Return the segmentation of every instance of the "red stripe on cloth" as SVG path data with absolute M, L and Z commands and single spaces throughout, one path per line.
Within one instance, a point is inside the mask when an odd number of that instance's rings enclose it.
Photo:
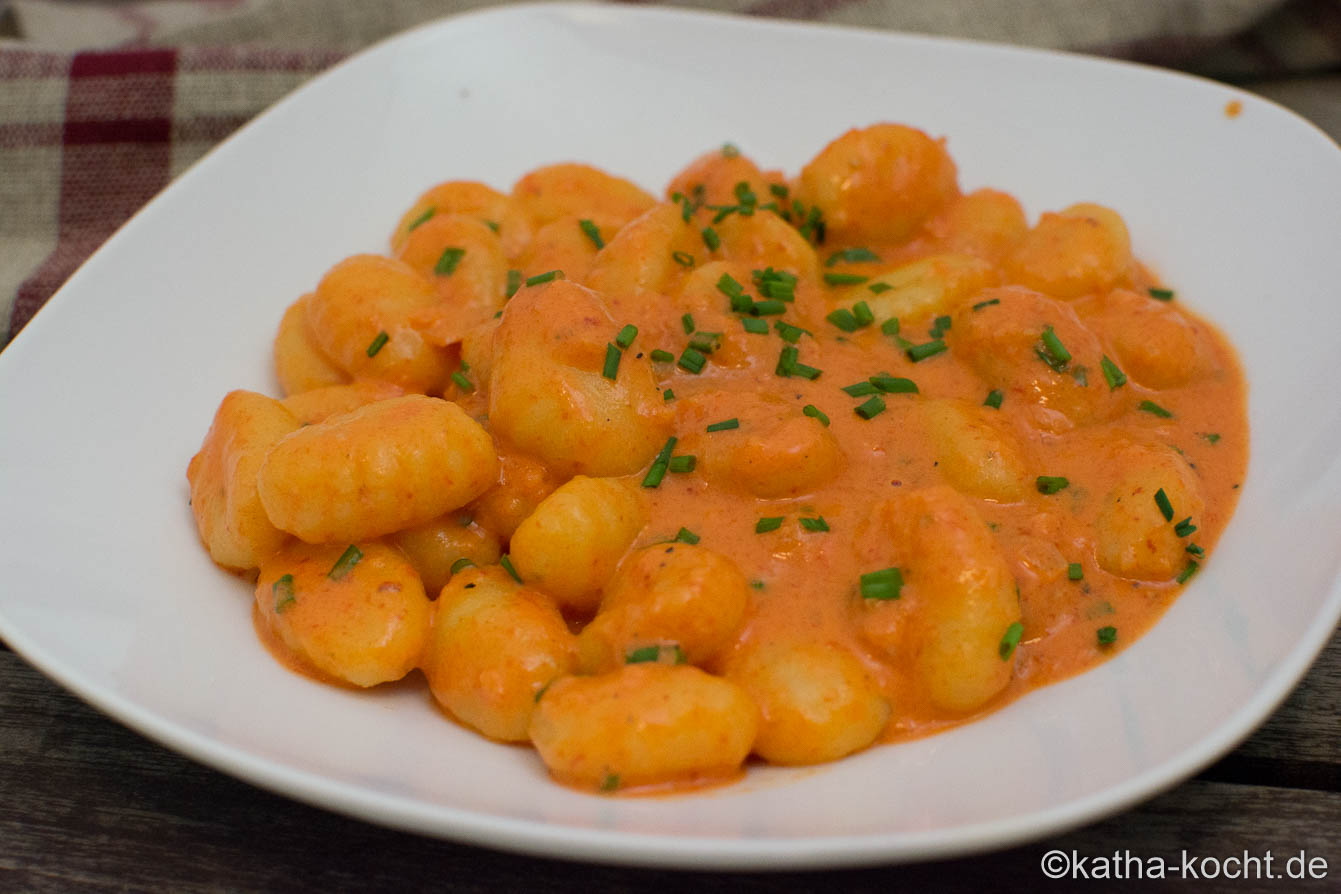
M 81 145 L 107 143 L 161 143 L 170 141 L 172 130 L 172 122 L 166 118 L 154 119 L 140 119 L 89 121 L 69 121 L 65 122 L 63 142 L 67 145 Z
M 168 183 L 171 167 L 174 51 L 78 54 L 72 62 L 64 128 L 57 246 L 33 275 L 18 290 L 8 329 L 12 339 L 70 274 L 128 218 Z M 108 111 L 109 119 L 69 120 L 71 109 L 87 115 L 116 83 L 108 74 L 115 72 L 136 75 L 163 74 L 168 88 L 134 91 L 139 105 L 129 110 L 124 104 Z
M 114 76 L 134 74 L 175 74 L 177 53 L 173 50 L 148 49 L 143 50 L 78 53 L 74 58 L 70 71 L 71 78 Z

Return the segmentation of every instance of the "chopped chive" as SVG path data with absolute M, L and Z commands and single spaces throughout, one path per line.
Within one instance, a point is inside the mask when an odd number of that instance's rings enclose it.
M 900 332 L 900 324 L 898 318 L 894 317 L 884 321 L 880 328 L 882 333 L 887 336 L 897 336 Z
M 533 698 L 533 703 L 538 703 L 553 683 L 555 681 L 551 680 L 539 689 L 536 692 Z
M 678 264 L 687 268 L 692 268 L 695 264 L 695 259 L 691 254 L 681 251 L 676 251 L 672 253 L 673 260 Z
M 380 331 L 370 344 L 366 350 L 366 355 L 370 358 L 375 357 L 378 352 L 384 347 L 389 340 L 389 334 L 385 331 Z
M 779 529 L 784 520 L 784 517 L 763 517 L 757 521 L 754 529 L 756 534 L 772 532 Z
M 1053 327 L 1049 325 L 1044 330 L 1040 338 L 1041 348 L 1036 349 L 1036 354 L 1049 366 L 1057 372 L 1064 372 L 1072 357 L 1071 353 L 1067 350 L 1055 332 Z
M 432 218 L 436 212 L 436 206 L 429 206 L 416 218 L 407 226 L 407 234 Z
M 668 468 L 671 473 L 682 474 L 692 472 L 696 466 L 696 455 L 681 455 L 672 457 L 669 461 Z
M 765 589 L 766 585 L 763 580 L 756 579 L 752 579 L 750 582 L 750 587 L 756 590 L 761 590 Z
M 620 775 L 612 773 L 607 773 L 600 786 L 600 790 L 608 792 L 618 790 L 620 783 Z
M 681 542 L 692 545 L 699 543 L 701 537 L 685 527 L 681 527 L 675 536 L 674 541 Z
M 345 578 L 359 562 L 364 557 L 362 552 L 356 545 L 350 544 L 337 560 L 328 573 L 328 578 L 339 581 Z
M 844 392 L 853 397 L 858 397 L 876 394 L 880 391 L 876 385 L 869 381 L 863 381 L 841 388 Z
M 829 417 L 822 411 L 812 404 L 808 404 L 803 407 L 802 413 L 809 417 L 817 419 L 823 425 L 827 428 L 830 424 Z
M 653 645 L 636 648 L 627 652 L 625 662 L 627 664 L 654 662 L 659 658 L 661 647 L 657 645 Z
M 285 574 L 276 580 L 272 587 L 272 594 L 274 598 L 274 610 L 277 614 L 285 611 L 296 602 L 294 587 L 294 579 L 292 574 Z
M 885 282 L 877 281 L 868 285 L 868 290 L 877 295 L 894 288 L 893 286 Z
M 1056 476 L 1038 476 L 1036 480 L 1036 487 L 1039 492 L 1046 495 L 1052 495 L 1068 487 L 1070 482 L 1066 477 Z
M 499 233 L 501 230 L 501 226 L 499 222 L 492 220 L 484 219 L 483 222 L 495 233 Z
M 1188 564 L 1178 576 L 1175 581 L 1179 584 L 1184 584 L 1196 573 L 1199 568 L 1198 562 L 1193 561 L 1189 561 Z
M 740 155 L 740 150 L 735 144 L 728 142 L 722 145 L 721 150 L 721 154 L 724 158 L 733 159 Z
M 869 281 L 870 277 L 857 274 L 827 272 L 823 274 L 823 281 L 828 285 L 835 286 L 858 285 Z
M 900 599 L 901 593 L 901 588 L 904 583 L 901 570 L 895 567 L 891 567 L 861 575 L 859 579 L 860 594 L 863 598 L 887 601 Z
M 476 567 L 476 563 L 467 557 L 462 557 L 454 561 L 450 567 L 449 572 L 453 576 L 457 574 L 467 567 Z
M 744 291 L 742 284 L 736 280 L 728 273 L 723 273 L 716 284 L 716 288 L 721 292 L 729 297 L 736 297 L 742 295 Z
M 671 436 L 655 458 L 641 484 L 645 488 L 654 488 L 659 486 L 667 471 L 672 453 L 678 438 Z
M 785 302 L 775 299 L 769 299 L 767 300 L 754 302 L 749 311 L 753 316 L 774 316 L 782 314 L 786 312 L 787 306 Z
M 1161 288 L 1148 288 L 1148 294 L 1153 298 L 1162 301 L 1170 301 L 1176 296 L 1173 290 Z
M 1196 544 L 1190 544 L 1184 549 L 1190 554 L 1197 556 L 1204 556 L 1204 549 L 1200 546 Z
M 821 516 L 815 517 L 800 517 L 798 520 L 802 528 L 809 532 L 828 532 L 831 530 L 826 520 Z
M 935 318 L 932 327 L 929 332 L 929 336 L 933 339 L 937 339 L 942 337 L 944 333 L 952 328 L 952 317 L 943 315 Z
M 914 345 L 906 349 L 907 356 L 914 362 L 919 362 L 947 350 L 947 346 L 944 341 L 938 339 L 919 345 Z
M 1097 640 L 1100 645 L 1111 645 L 1117 640 L 1117 627 L 1109 625 L 1098 629 L 1096 633 Z
M 1177 537 L 1186 537 L 1198 530 L 1198 527 L 1192 523 L 1191 517 L 1188 517 L 1178 523 L 1175 527 L 1174 531 Z
M 434 267 L 434 274 L 441 276 L 448 276 L 453 274 L 466 252 L 466 248 L 449 246 L 444 249 Z
M 999 644 L 999 656 L 1004 661 L 1009 660 L 1021 639 L 1023 634 L 1023 625 L 1019 622 L 1014 622 L 1008 627 Z
M 1000 304 L 1000 299 L 996 298 L 993 298 L 973 304 L 971 308 L 974 311 L 981 311 L 987 307 Z
M 822 370 L 818 368 L 797 362 L 792 364 L 789 371 L 790 375 L 800 377 L 809 380 L 815 380 L 822 374 Z
M 713 228 L 710 226 L 704 228 L 701 232 L 702 239 L 710 252 L 717 251 L 720 247 L 720 238 Z
M 1104 376 L 1111 390 L 1115 390 L 1125 384 L 1129 380 L 1124 372 L 1105 355 L 1101 359 L 1101 368 Z
M 797 283 L 797 277 L 789 272 L 776 270 L 770 266 L 762 271 L 756 270 L 752 272 L 752 280 L 763 297 L 791 302 L 795 297 L 794 291 Z
M 598 250 L 603 249 L 605 245 L 598 228 L 594 222 L 588 219 L 583 219 L 579 221 L 579 225 L 582 231 L 593 243 Z
M 562 271 L 557 269 L 530 277 L 525 280 L 526 287 L 532 287 L 550 282 L 554 280 L 563 278 L 564 275 Z
M 689 347 L 704 354 L 714 353 L 720 347 L 723 333 L 719 332 L 698 331 L 693 334 L 689 342 Z
M 749 317 L 742 317 L 741 322 L 745 331 L 754 334 L 768 335 L 769 331 L 769 327 L 766 321 L 760 319 Z
M 516 570 L 508 554 L 502 554 L 499 559 L 499 563 L 510 576 L 518 583 L 522 583 L 522 580 Z
M 682 315 L 681 320 L 682 326 L 686 334 L 692 334 L 695 330 L 695 323 L 691 314 L 687 313 Z
M 675 356 L 670 352 L 660 349 L 653 349 L 650 353 L 650 359 L 655 362 L 671 362 L 675 360 Z
M 754 309 L 755 303 L 753 298 L 743 292 L 729 295 L 729 307 L 732 313 L 751 313 Z
M 782 348 L 778 362 L 775 368 L 775 374 L 781 376 L 786 377 L 791 375 L 793 369 L 798 362 L 799 352 L 797 348 L 793 346 L 787 345 Z
M 627 349 L 631 344 L 638 333 L 638 328 L 632 324 L 627 324 L 620 329 L 615 339 L 615 343 L 622 349 Z
M 1001 407 L 1004 395 L 1002 391 L 998 389 L 990 391 L 985 400 L 983 405 L 998 409 Z
M 783 184 L 773 183 L 769 185 L 769 190 L 771 194 L 780 199 L 787 199 L 789 195 L 789 188 Z
M 686 347 L 682 353 L 678 361 L 678 366 L 696 375 L 700 373 L 706 363 L 706 356 L 692 347 Z
M 671 435 L 656 456 L 653 462 L 658 462 L 665 463 L 669 461 L 678 442 L 678 438 Z
M 889 376 L 883 375 L 872 376 L 869 381 L 882 392 L 895 394 L 904 393 L 918 393 L 919 389 L 915 382 L 907 378 Z
M 1173 520 L 1174 511 L 1170 501 L 1164 490 L 1160 487 L 1154 496 L 1154 500 L 1165 520 L 1169 522 Z
M 1209 443 L 1213 445 L 1217 443 L 1222 437 L 1219 433 L 1205 433 L 1200 436 Z
M 732 418 L 708 425 L 706 429 L 707 432 L 714 432 L 737 429 L 741 427 L 738 418 L 732 416 Z
M 462 392 L 469 393 L 474 391 L 474 385 L 467 376 L 460 371 L 456 371 L 451 374 L 450 379 Z
M 1084 575 L 1083 571 L 1083 567 L 1081 563 L 1068 563 L 1068 579 L 1074 581 L 1082 580 Z
M 852 313 L 858 324 L 864 327 L 874 323 L 874 315 L 866 301 L 862 300 L 855 303 L 852 308 Z
M 614 344 L 608 342 L 602 372 L 603 377 L 613 380 L 617 378 L 618 369 L 622 355 L 621 350 Z
M 1168 410 L 1149 400 L 1144 400 L 1138 405 L 1138 409 L 1156 416 L 1160 418 L 1172 418 L 1174 414 Z
M 862 324 L 857 319 L 853 312 L 845 308 L 839 308 L 828 314 L 825 319 L 840 329 L 845 332 L 855 332 Z
M 506 297 L 511 298 L 520 288 L 522 284 L 522 271 L 515 269 L 508 269 L 506 279 Z
M 868 420 L 879 414 L 885 410 L 886 406 L 882 398 L 878 396 L 874 396 L 855 408 L 855 413 L 862 418 Z
M 826 260 L 826 266 L 831 267 L 841 262 L 848 263 L 871 262 L 878 262 L 881 258 L 870 249 L 865 247 L 851 247 L 834 253 Z
M 663 402 L 668 402 L 675 399 L 675 395 L 672 389 L 668 388 L 663 391 Z
M 809 334 L 808 330 L 796 326 L 780 320 L 774 322 L 774 328 L 782 339 L 790 344 L 796 344 L 802 334 Z

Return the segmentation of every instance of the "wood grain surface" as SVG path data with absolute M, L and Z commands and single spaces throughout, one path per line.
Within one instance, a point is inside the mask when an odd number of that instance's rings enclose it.
M 1128 890 L 1132 881 L 1046 882 L 1039 861 L 1052 848 L 1089 857 L 1120 853 L 1181 863 L 1181 855 L 1220 857 L 1271 852 L 1277 872 L 1300 850 L 1329 863 L 1327 879 L 1298 882 L 1259 879 L 1146 882 L 1149 890 L 1341 890 L 1341 635 L 1336 634 L 1303 682 L 1265 725 L 1228 756 L 1201 774 L 1127 813 L 1031 845 L 960 860 L 813 873 L 681 873 L 596 866 L 518 856 L 388 830 L 274 796 L 166 750 L 97 713 L 40 675 L 9 650 L 0 651 L 0 892 L 420 891 L 425 890 L 560 892 L 597 890 L 810 891 L 820 888 L 860 891 Z

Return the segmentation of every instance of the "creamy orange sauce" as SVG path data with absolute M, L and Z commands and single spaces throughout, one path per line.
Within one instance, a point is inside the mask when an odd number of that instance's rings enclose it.
M 664 202 L 589 167 L 559 164 L 524 176 L 510 196 L 468 182 L 434 186 L 404 215 L 391 242 L 405 264 L 367 256 L 344 262 L 287 313 L 275 346 L 288 401 L 245 395 L 215 425 L 191 471 L 202 535 L 215 557 L 260 555 L 254 616 L 257 633 L 281 664 L 325 682 L 368 686 L 421 668 L 445 716 L 500 742 L 534 742 L 557 781 L 587 790 L 662 795 L 734 780 L 747 753 L 790 765 L 834 759 L 873 742 L 900 742 L 965 722 L 1107 659 L 1148 631 L 1207 560 L 1233 512 L 1249 454 L 1245 382 L 1232 346 L 1135 257 L 1116 211 L 1087 203 L 1044 215 L 1031 227 L 1014 197 L 989 189 L 963 195 L 945 145 L 913 129 L 883 124 L 836 139 L 795 178 L 761 170 L 732 147 L 699 158 L 670 182 Z M 339 510 L 339 536 L 322 537 L 331 520 L 301 502 L 305 487 Z M 870 573 L 902 578 L 894 592 L 862 589 Z M 827 698 L 851 720 L 807 720 Z M 649 647 L 667 669 L 648 670 L 634 654 Z M 299 519 L 283 531 L 265 530 L 263 515 Z M 795 667 L 814 670 L 813 692 L 795 681 Z M 377 418 L 401 434 L 379 444 Z M 215 477 L 246 467 L 244 485 Z

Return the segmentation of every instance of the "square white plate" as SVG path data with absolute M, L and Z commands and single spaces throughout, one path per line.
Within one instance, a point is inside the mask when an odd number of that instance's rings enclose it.
M 946 856 L 1022 841 L 1119 810 L 1191 773 L 1232 747 L 1271 711 L 1306 669 L 1341 614 L 1341 405 L 1334 396 L 1341 271 L 1341 151 L 1292 113 L 1221 84 L 1095 59 L 944 40 L 648 9 L 551 4 L 513 7 L 452 18 L 385 42 L 316 79 L 238 133 L 153 201 L 87 263 L 0 358 L 0 634 L 30 662 L 101 709 L 167 745 L 266 788 L 378 822 L 481 844 L 570 858 L 697 867 L 817 866 Z M 755 769 L 745 782 L 694 797 L 608 800 L 552 785 L 531 751 L 494 745 L 441 719 L 416 685 L 367 695 L 321 686 L 281 669 L 259 645 L 250 624 L 248 588 L 209 563 L 189 519 L 184 471 L 223 393 L 238 386 L 273 392 L 269 343 L 283 308 L 344 255 L 383 248 L 393 221 L 427 185 L 449 178 L 477 178 L 505 189 L 527 169 L 558 160 L 584 160 L 658 190 L 690 157 L 730 139 L 764 165 L 794 170 L 845 128 L 888 119 L 947 136 L 965 188 L 992 185 L 1019 195 L 1032 213 L 1086 199 L 1115 206 L 1130 223 L 1137 252 L 1238 344 L 1249 377 L 1253 452 L 1240 506 L 1212 561 L 1152 632 L 1109 663 L 961 729 L 809 770 Z M 1237 119 L 1223 113 L 1230 99 L 1244 104 Z

